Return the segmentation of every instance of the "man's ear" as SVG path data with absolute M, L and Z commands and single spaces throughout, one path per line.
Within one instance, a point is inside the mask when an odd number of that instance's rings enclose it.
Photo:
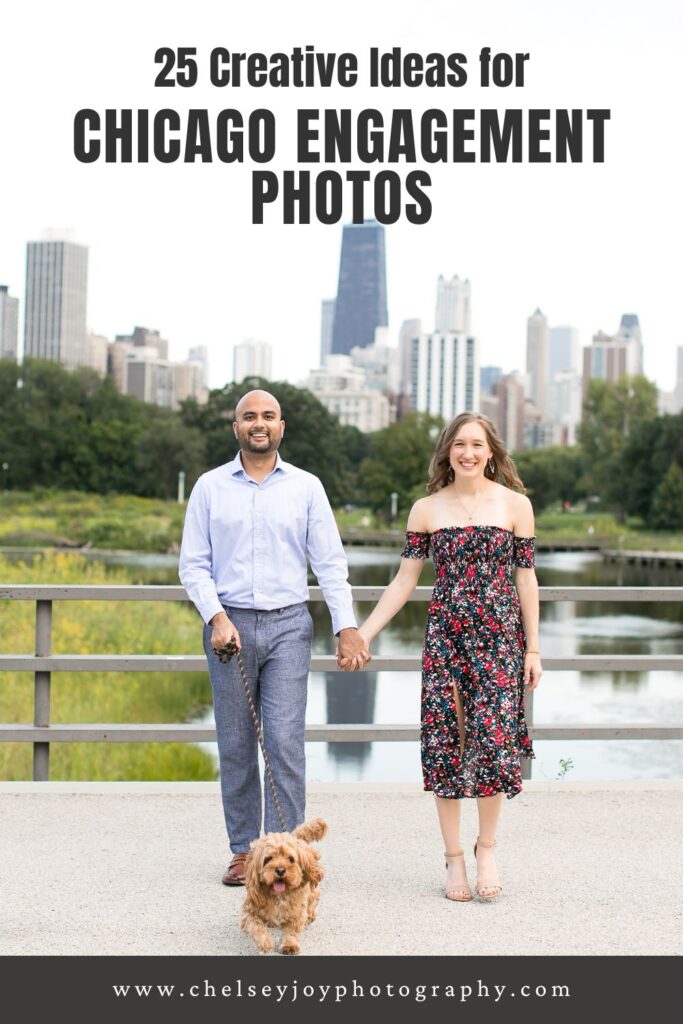
M 233 432 L 235 437 L 237 437 L 238 429 L 237 421 L 235 419 L 232 424 Z
M 285 428 L 285 421 L 283 420 L 281 420 L 281 437 L 284 436 Z

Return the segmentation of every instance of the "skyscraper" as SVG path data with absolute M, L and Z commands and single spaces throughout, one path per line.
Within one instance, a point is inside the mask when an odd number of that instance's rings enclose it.
M 502 377 L 496 385 L 498 401 L 498 412 L 497 429 L 503 440 L 505 447 L 509 450 L 518 450 L 523 447 L 524 439 L 524 416 L 525 408 L 524 393 L 525 389 L 523 376 L 517 372 L 513 372 Z
M 643 373 L 642 335 L 637 314 L 623 314 L 621 318 L 619 329 L 616 336 L 617 339 L 626 341 L 629 344 L 631 352 L 631 364 L 630 373 L 636 375 Z
M 534 403 L 539 414 L 543 417 L 545 410 L 545 399 L 548 374 L 548 321 L 538 307 L 532 316 L 527 319 L 527 327 L 526 371 L 529 378 L 529 392 L 528 396 Z
M 8 294 L 8 286 L 0 284 L 0 358 L 11 359 L 16 361 L 17 357 L 18 327 L 18 300 Z
M 327 299 L 322 300 L 321 314 L 320 355 L 320 365 L 324 366 L 328 355 L 332 353 L 332 344 L 336 299 Z
M 355 346 L 365 346 L 374 343 L 376 327 L 388 325 L 386 280 L 384 227 L 375 221 L 367 221 L 362 224 L 344 225 L 332 340 L 332 353 L 348 355 Z
M 570 373 L 578 374 L 580 369 L 579 336 L 578 330 L 570 326 L 559 326 L 549 328 L 548 363 L 548 381 L 552 382 L 557 373 Z
M 411 362 L 411 406 L 418 411 L 441 416 L 447 421 L 463 411 L 475 411 L 479 408 L 480 394 L 479 350 L 477 339 L 454 332 L 422 334 L 412 339 Z
M 25 317 L 25 356 L 59 362 L 71 369 L 87 363 L 86 343 L 87 331 L 86 324 L 88 247 L 62 239 L 31 242 L 27 245 Z
M 498 381 L 503 377 L 503 371 L 501 366 L 488 365 L 480 368 L 480 386 L 482 395 L 488 395 L 495 394 Z
M 594 378 L 612 381 L 617 381 L 623 376 L 633 376 L 642 372 L 642 341 L 638 318 L 634 313 L 622 316 L 619 330 L 613 337 L 600 330 L 593 336 L 591 345 L 583 348 L 583 383 L 585 396 L 588 380 Z
M 198 363 L 201 365 L 200 384 L 201 388 L 208 388 L 209 369 L 208 352 L 208 348 L 204 345 L 199 344 L 190 348 L 188 352 L 188 361 Z
M 244 342 L 234 346 L 233 357 L 233 378 L 236 383 L 240 383 L 247 377 L 259 376 L 269 380 L 272 374 L 272 347 L 268 342 L 248 339 Z
M 435 332 L 461 332 L 467 334 L 471 334 L 470 319 L 470 307 L 471 293 L 469 280 L 461 280 L 456 274 L 449 282 L 440 274 L 437 283 L 437 295 L 435 315 Z
M 404 396 L 410 396 L 412 389 L 411 383 L 412 351 L 412 341 L 422 333 L 422 321 L 418 318 L 413 318 L 408 320 L 404 320 L 399 331 L 399 341 L 398 346 L 399 350 L 400 372 L 399 391 Z

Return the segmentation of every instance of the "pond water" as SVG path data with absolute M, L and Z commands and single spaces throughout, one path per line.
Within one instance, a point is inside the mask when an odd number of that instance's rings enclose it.
M 535 723 L 669 723 L 683 720 L 683 674 L 674 672 L 563 672 L 546 672 L 535 695 L 534 716 Z M 584 654 L 680 654 L 683 650 L 683 603 L 622 603 L 616 602 L 541 603 L 541 648 L 546 658 Z M 654 778 L 683 776 L 683 741 L 549 740 L 536 742 L 531 777 L 540 779 Z M 380 672 L 355 675 L 340 673 L 312 673 L 308 722 L 340 722 L 415 723 L 419 722 L 420 678 L 418 673 Z M 352 744 L 309 744 L 308 773 L 311 779 L 402 781 L 421 779 L 418 743 L 377 742 Z M 606 564 L 598 553 L 539 553 L 537 577 L 544 586 L 682 586 L 681 571 Z M 425 604 L 408 604 L 373 644 L 374 654 L 415 654 L 420 651 L 426 614 Z M 350 579 L 356 585 L 376 585 L 390 581 L 397 565 L 396 552 L 349 551 Z M 324 638 L 325 614 L 323 606 L 316 608 L 317 650 L 327 650 Z M 420 583 L 432 583 L 431 563 L 426 564 Z M 365 617 L 371 608 L 359 605 L 359 615 Z
M 535 723 L 671 723 L 683 720 L 683 674 L 670 671 L 634 672 L 546 672 L 534 700 Z M 683 653 L 683 603 L 623 603 L 611 602 L 541 603 L 541 649 L 546 658 L 584 654 L 632 654 L 675 655 Z M 679 778 L 683 776 L 683 741 L 551 740 L 536 742 L 531 777 L 541 779 Z M 419 723 L 420 675 L 412 672 L 313 673 L 310 677 L 307 723 L 366 723 L 415 724 Z M 413 781 L 421 779 L 417 742 L 308 743 L 307 772 L 310 780 Z M 539 583 L 546 586 L 682 586 L 681 570 L 606 564 L 599 553 L 556 552 L 537 555 Z M 405 606 L 373 644 L 373 654 L 420 654 L 427 605 L 416 601 Z M 398 565 L 398 550 L 352 548 L 347 551 L 352 584 L 382 586 L 390 581 Z M 177 583 L 177 559 L 170 555 L 91 554 L 111 565 L 126 565 L 134 570 L 135 583 Z M 333 649 L 329 616 L 323 602 L 312 602 L 311 609 L 315 624 L 314 653 L 330 653 Z M 433 582 L 432 562 L 426 563 L 420 583 L 427 586 Z M 357 605 L 359 622 L 369 614 L 370 605 Z M 212 711 L 208 707 L 200 720 L 212 721 Z

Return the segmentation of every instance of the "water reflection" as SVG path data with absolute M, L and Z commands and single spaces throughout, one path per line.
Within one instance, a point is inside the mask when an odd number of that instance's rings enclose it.
M 378 672 L 369 672 L 361 673 L 325 672 L 326 720 L 328 724 L 350 724 L 375 722 L 375 704 Z M 352 762 L 356 767 L 362 767 L 367 761 L 370 755 L 372 744 L 368 742 L 334 742 L 327 743 L 329 757 L 340 764 Z
M 541 609 L 542 652 L 547 657 L 599 654 L 643 654 L 676 655 L 683 653 L 683 602 L 542 602 Z M 587 672 L 547 672 L 535 699 L 535 721 L 545 723 L 669 723 L 683 720 L 683 690 L 680 672 Z M 352 723 L 418 724 L 419 715 L 420 673 L 393 672 L 339 673 L 311 673 L 307 719 L 309 723 L 347 724 Z M 683 776 L 683 743 L 679 741 L 576 741 L 537 741 L 534 778 L 556 778 L 560 759 L 573 759 L 568 779 Z M 385 781 L 417 781 L 420 777 L 418 744 L 412 743 L 375 742 L 371 743 L 309 743 L 307 755 L 309 779 L 355 779 Z M 599 553 L 557 552 L 538 555 L 538 581 L 545 586 L 602 586 L 659 587 L 683 585 L 683 572 L 670 568 L 637 566 L 605 562 Z M 373 654 L 419 655 L 426 618 L 425 602 L 409 602 L 373 644 Z M 399 563 L 399 549 L 351 549 L 347 551 L 352 585 L 381 586 L 391 581 Z M 135 584 L 177 584 L 177 557 L 139 554 L 106 559 L 107 565 L 126 565 Z M 310 604 L 315 626 L 314 653 L 329 654 L 335 649 L 329 614 L 322 601 Z M 433 584 L 433 565 L 427 561 L 419 584 Z M 359 621 L 368 615 L 372 606 L 357 605 Z M 200 650 L 200 632 L 198 627 L 196 651 Z M 203 717 L 212 722 L 210 707 Z

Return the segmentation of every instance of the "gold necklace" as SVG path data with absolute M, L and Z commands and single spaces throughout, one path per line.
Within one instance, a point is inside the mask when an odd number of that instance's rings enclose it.
M 477 508 L 485 489 L 484 489 L 478 495 L 471 513 L 470 513 L 462 500 L 454 489 L 454 496 L 465 512 L 469 520 L 472 521 Z

